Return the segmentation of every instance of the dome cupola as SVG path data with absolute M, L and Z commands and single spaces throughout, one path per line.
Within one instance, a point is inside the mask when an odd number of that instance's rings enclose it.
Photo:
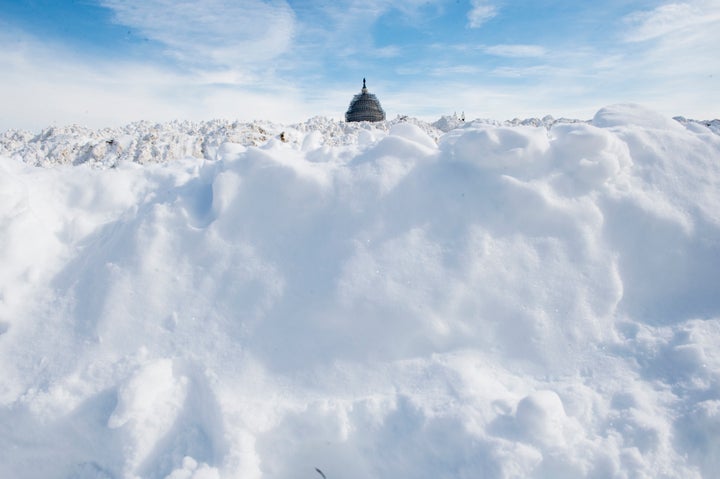
M 368 92 L 365 78 L 363 78 L 363 85 L 361 93 L 355 95 L 352 100 L 348 109 L 345 115 L 346 122 L 355 122 L 366 121 L 375 122 L 385 120 L 385 113 L 381 106 L 379 101 L 375 95 Z

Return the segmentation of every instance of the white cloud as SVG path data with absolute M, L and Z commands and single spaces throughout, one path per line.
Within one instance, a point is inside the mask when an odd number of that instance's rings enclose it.
M 511 58 L 536 57 L 541 57 L 545 55 L 546 51 L 543 47 L 536 45 L 508 44 L 502 44 L 485 47 L 484 50 L 485 52 L 492 55 Z
M 296 13 L 296 24 L 297 40 L 294 52 L 299 52 L 305 61 L 316 61 L 325 62 L 329 59 L 335 60 L 335 65 L 352 66 L 354 61 L 359 60 L 365 62 L 367 58 L 389 58 L 399 56 L 402 52 L 401 47 L 396 45 L 384 46 L 376 45 L 373 27 L 381 16 L 391 14 L 393 22 L 417 27 L 433 15 L 427 12 L 442 10 L 442 4 L 448 0 L 408 0 L 400 2 L 393 0 L 335 0 L 319 2 L 294 2 L 293 7 Z
M 457 75 L 463 75 L 478 74 L 482 72 L 482 68 L 478 66 L 474 65 L 454 65 L 450 66 L 442 66 L 434 68 L 429 72 L 429 75 L 439 77 L 447 77 Z
M 379 58 L 395 58 L 400 56 L 402 52 L 401 48 L 396 45 L 388 45 L 388 46 L 376 48 L 372 51 L 373 55 Z
M 404 16 L 414 17 L 422 10 L 430 6 L 443 4 L 444 0 L 407 0 L 400 2 L 396 0 L 337 0 L 333 2 L 318 2 L 317 8 L 324 11 L 337 20 L 344 19 L 350 22 L 355 21 L 358 16 L 376 18 L 391 10 L 395 10 L 399 12 Z
M 626 17 L 624 23 L 631 28 L 625 35 L 625 71 L 643 80 L 646 94 L 658 102 L 672 105 L 673 113 L 686 116 L 699 115 L 717 117 L 717 106 L 720 101 L 717 79 L 720 63 L 717 46 L 720 42 L 720 3 L 715 0 L 698 0 L 679 3 L 669 3 L 649 11 L 636 12 Z
M 577 94 L 568 99 L 567 85 L 543 84 L 529 86 L 525 85 L 521 86 L 505 83 L 497 86 L 489 87 L 477 81 L 447 81 L 432 84 L 432 95 L 428 95 L 429 85 L 408 85 L 388 93 L 380 98 L 389 117 L 399 114 L 407 114 L 411 116 L 419 116 L 427 121 L 434 121 L 441 115 L 464 112 L 467 119 L 486 118 L 505 120 L 517 117 L 521 118 L 540 117 L 550 114 L 557 117 L 563 116 L 582 119 L 591 118 L 599 108 L 612 102 L 598 104 L 595 99 L 579 103 Z M 424 98 L 423 104 L 418 104 L 418 97 Z
M 505 78 L 536 78 L 559 77 L 560 74 L 576 76 L 577 72 L 573 70 L 549 66 L 550 65 L 541 65 L 537 66 L 522 67 L 516 66 L 504 66 L 493 69 L 490 73 L 493 76 Z
M 226 67 L 247 67 L 281 55 L 290 48 L 295 30 L 295 21 L 292 9 L 285 1 L 264 2 L 260 0 L 246 0 L 235 2 L 216 0 L 101 0 L 102 5 L 112 10 L 117 23 L 133 28 L 149 38 L 166 46 L 168 52 L 185 63 L 204 66 L 211 65 Z
M 670 34 L 684 32 L 690 32 L 696 28 L 720 21 L 720 3 L 714 0 L 683 3 L 671 3 L 660 6 L 652 10 L 635 12 L 625 17 L 624 21 L 631 28 L 626 34 L 625 39 L 630 42 L 640 42 L 658 38 Z
M 467 13 L 468 23 L 469 28 L 477 28 L 498 14 L 498 8 L 486 0 L 472 0 L 471 3 L 472 9 Z
M 158 66 L 112 59 L 94 59 L 90 61 L 56 45 L 51 45 L 14 31 L 0 33 L 0 70 L 4 72 L 0 77 L 0 102 L 3 106 L 3 114 L 0 118 L 0 131 L 7 129 L 22 129 L 37 130 L 53 124 L 65 125 L 75 123 L 92 127 L 118 126 L 143 119 L 151 121 L 168 121 L 174 119 L 199 120 L 217 118 L 248 120 L 259 118 L 285 122 L 303 120 L 309 116 L 301 96 L 294 87 L 282 84 L 269 85 L 261 89 L 252 89 L 240 87 L 218 87 L 218 83 L 231 83 L 237 80 L 231 72 L 179 73 Z

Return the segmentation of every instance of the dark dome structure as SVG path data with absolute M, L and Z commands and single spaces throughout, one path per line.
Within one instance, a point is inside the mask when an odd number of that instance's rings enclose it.
M 375 95 L 367 92 L 365 77 L 363 79 L 363 86 L 360 94 L 354 96 L 345 115 L 346 122 L 355 122 L 366 121 L 375 122 L 385 120 L 385 113 L 381 106 L 379 101 Z

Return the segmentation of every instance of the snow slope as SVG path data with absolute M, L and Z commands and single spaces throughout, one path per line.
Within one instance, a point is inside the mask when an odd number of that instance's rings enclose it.
M 535 126 L 474 121 L 445 132 L 417 121 L 350 125 L 319 119 L 288 127 L 260 123 L 232 127 L 232 123 L 137 125 L 113 133 L 61 128 L 38 138 L 6 132 L 0 179 L 0 478 L 318 478 L 317 467 L 329 478 L 713 477 L 720 465 L 720 138 L 704 123 L 667 119 L 634 104 L 602 108 L 590 122 L 539 121 Z M 139 158 L 136 153 L 150 143 L 158 148 Z

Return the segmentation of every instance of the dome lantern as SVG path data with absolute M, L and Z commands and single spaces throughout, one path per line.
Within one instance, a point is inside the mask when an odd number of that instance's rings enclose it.
M 346 122 L 353 122 L 366 121 L 375 122 L 385 120 L 385 113 L 381 106 L 379 101 L 375 95 L 368 92 L 365 78 L 363 78 L 363 85 L 361 93 L 355 95 L 353 98 L 345 115 Z

